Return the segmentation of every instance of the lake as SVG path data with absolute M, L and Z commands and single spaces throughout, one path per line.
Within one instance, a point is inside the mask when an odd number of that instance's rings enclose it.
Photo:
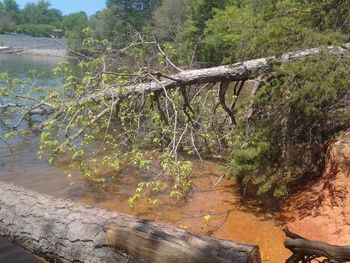
M 157 220 L 200 233 L 204 233 L 217 237 L 260 246 L 263 261 L 276 263 L 284 262 L 290 253 L 282 246 L 285 238 L 281 228 L 282 224 L 277 220 L 278 214 L 266 212 L 253 203 L 247 204 L 241 204 L 240 194 L 234 182 L 224 179 L 216 184 L 221 176 L 220 163 L 206 161 L 202 162 L 194 160 L 193 166 L 193 189 L 185 200 L 181 202 L 176 202 L 167 196 L 160 196 L 158 206 L 149 206 L 145 200 L 137 203 L 135 209 L 131 210 L 128 206 L 127 199 L 132 193 L 138 183 L 150 177 L 149 172 L 143 173 L 127 167 L 113 175 L 114 179 L 112 184 L 103 189 L 97 185 L 88 184 L 78 176 L 67 176 L 66 172 L 69 168 L 69 162 L 62 160 L 52 167 L 44 160 L 39 160 L 36 155 L 38 148 L 38 137 L 34 136 L 10 139 L 11 148 L 0 142 L 0 180 L 18 185 L 35 191 L 92 205 L 111 210 L 136 216 L 143 219 Z M 9 55 L 0 55 L 0 72 L 8 71 L 10 76 L 24 80 L 33 76 L 32 70 L 41 74 L 35 74 L 37 81 L 41 85 L 56 86 L 62 81 L 51 73 L 53 68 L 60 62 L 58 59 Z M 0 136 L 6 132 L 6 127 L 0 123 Z M 206 215 L 210 215 L 212 219 L 208 224 L 202 219 Z
M 28 174 L 28 171 L 39 169 L 40 171 L 40 167 L 47 167 L 47 164 L 38 161 L 35 155 L 36 147 L 37 144 L 30 140 L 38 141 L 37 138 L 33 138 L 21 139 L 16 139 L 11 141 L 11 145 L 14 147 L 12 152 L 5 144 L 0 143 L 0 180 L 17 184 L 19 180 L 23 186 L 30 185 L 28 178 L 36 179 L 32 172 Z M 52 70 L 57 64 L 59 61 L 55 59 L 42 58 L 26 56 L 19 56 L 3 54 L 0 54 L 0 74 L 7 72 L 11 78 L 17 78 L 23 80 L 30 78 L 36 78 L 38 76 L 37 80 L 39 85 L 46 85 L 50 86 L 57 85 L 60 80 L 53 77 Z M 1 238 L 0 241 L 0 262 L 13 263 L 33 263 L 46 262 L 41 259 L 37 258 L 6 240 Z M 0 136 L 8 131 L 0 121 Z

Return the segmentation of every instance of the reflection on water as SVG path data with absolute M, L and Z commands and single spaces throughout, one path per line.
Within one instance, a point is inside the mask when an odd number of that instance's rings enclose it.
M 50 171 L 46 163 L 41 162 L 36 158 L 37 144 L 37 138 L 31 137 L 32 138 L 16 139 L 11 141 L 11 148 L 0 142 L 0 180 L 15 183 L 29 188 L 33 185 L 41 181 L 41 177 L 47 177 L 47 172 Z M 52 87 L 57 85 L 60 80 L 53 75 L 52 70 L 61 61 L 56 58 L 37 57 L 0 54 L 0 75 L 7 72 L 11 79 L 18 79 L 25 83 L 28 80 L 33 80 L 36 85 Z M 45 261 L 33 256 L 22 249 L 12 244 L 5 239 L 0 239 L 0 262 L 13 263 L 37 263 Z M 9 131 L 5 126 L 3 122 L 0 122 L 0 136 Z M 58 182 L 51 181 L 48 185 L 48 190 L 50 190 L 50 185 L 59 184 L 62 180 Z M 3 121 L 6 119 L 4 112 L 0 117 Z M 62 173 L 57 171 L 57 179 Z M 0 96 L 0 103 L 4 101 Z
M 139 182 L 146 179 L 147 174 L 137 173 L 132 169 L 124 169 L 118 174 L 114 176 L 113 184 L 104 189 L 100 189 L 95 186 L 90 185 L 78 178 L 68 178 L 64 173 L 68 168 L 69 163 L 61 162 L 54 166 L 49 166 L 46 162 L 37 159 L 36 154 L 38 143 L 38 138 L 34 136 L 27 138 L 18 138 L 11 142 L 12 151 L 4 144 L 0 143 L 0 180 L 11 183 L 40 192 L 97 206 L 106 209 L 134 215 L 143 219 L 157 220 L 168 223 L 194 231 L 209 234 L 217 237 L 245 243 L 258 244 L 261 250 L 263 260 L 267 262 L 283 262 L 290 254 L 282 247 L 285 239 L 278 222 L 274 220 L 272 216 L 256 209 L 240 205 L 240 200 L 236 187 L 233 182 L 225 179 L 221 180 L 219 184 L 215 184 L 220 176 L 219 165 L 211 162 L 194 162 L 193 177 L 194 188 L 186 201 L 176 203 L 167 196 L 162 196 L 157 206 L 149 207 L 145 201 L 139 201 L 133 211 L 129 209 L 127 200 Z M 28 68 L 27 62 L 23 60 L 24 66 L 20 70 L 21 64 L 16 57 L 16 62 L 7 62 L 10 69 L 12 64 L 16 64 L 12 74 L 20 74 L 15 70 L 24 71 Z M 44 69 L 52 69 L 55 64 L 47 61 L 38 61 L 31 66 Z M 206 215 L 210 215 L 211 219 L 207 224 L 202 218 Z M 0 56 L 0 71 L 5 68 L 1 61 L 5 60 Z M 0 125 L 0 134 L 3 132 Z
M 36 156 L 38 141 L 37 137 L 33 136 L 26 138 L 17 138 L 10 140 L 10 149 L 5 143 L 0 143 L 0 172 L 1 180 L 9 182 L 17 183 L 21 185 L 30 187 L 38 183 L 51 175 L 51 183 L 47 185 L 48 194 L 50 192 L 50 185 L 65 187 L 68 185 L 61 180 L 55 182 L 55 178 L 61 177 L 63 171 L 58 167 L 49 167 L 46 162 L 38 160 Z M 39 85 L 54 87 L 61 81 L 53 75 L 53 70 L 61 60 L 57 58 L 26 56 L 4 54 L 0 54 L 0 74 L 7 73 L 12 78 L 16 78 L 24 82 L 35 77 L 35 82 Z M 0 136 L 11 130 L 4 126 L 4 123 L 0 122 Z M 1 120 L 7 116 L 0 116 Z
M 8 73 L 10 77 L 22 80 L 33 79 L 38 80 L 37 85 L 56 85 L 58 79 L 54 77 L 52 71 L 58 64 L 63 59 L 52 57 L 29 56 L 25 55 L 24 56 L 18 55 L 4 54 L 0 54 L 0 74 L 4 73 Z

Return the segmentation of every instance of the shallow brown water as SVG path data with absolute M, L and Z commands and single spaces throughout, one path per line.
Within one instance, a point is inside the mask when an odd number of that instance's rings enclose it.
M 193 188 L 186 201 L 176 202 L 165 195 L 159 198 L 159 203 L 155 206 L 149 206 L 146 201 L 140 201 L 132 211 L 128 206 L 127 199 L 132 193 L 138 183 L 148 178 L 152 171 L 142 173 L 129 169 L 124 169 L 118 175 L 114 174 L 115 178 L 113 182 L 109 187 L 102 189 L 88 184 L 78 178 L 69 178 L 63 173 L 67 168 L 67 163 L 62 162 L 50 167 L 45 161 L 41 161 L 36 158 L 34 145 L 36 138 L 31 139 L 19 142 L 13 147 L 14 153 L 10 152 L 4 145 L 0 146 L 0 180 L 16 184 L 29 189 L 63 198 L 67 198 L 109 210 L 133 215 L 143 219 L 155 220 L 175 225 L 195 232 L 204 233 L 217 237 L 244 243 L 259 245 L 264 262 L 284 262 L 289 255 L 288 251 L 284 249 L 283 244 L 285 239 L 279 222 L 274 219 L 275 215 L 264 212 L 256 207 L 248 207 L 240 204 L 240 196 L 233 181 L 223 179 L 216 185 L 221 176 L 219 164 L 211 162 L 194 162 L 193 173 Z M 207 225 L 203 218 L 207 214 L 212 218 Z
M 210 162 L 194 162 L 193 180 L 194 188 L 186 202 L 177 203 L 165 196 L 159 199 L 159 205 L 151 207 L 145 202 L 141 202 L 137 204 L 134 210 L 130 210 L 127 204 L 127 197 L 124 193 L 110 192 L 103 195 L 100 194 L 83 196 L 78 199 L 79 201 L 100 207 L 109 210 L 125 213 L 136 216 L 140 218 L 160 221 L 172 224 L 195 232 L 208 234 L 220 238 L 232 240 L 239 242 L 259 245 L 264 262 L 284 262 L 290 254 L 283 246 L 285 239 L 284 234 L 281 230 L 280 223 L 274 220 L 274 215 L 262 212 L 256 207 L 250 208 L 240 205 L 240 196 L 234 183 L 230 180 L 224 179 L 216 186 L 215 185 L 220 178 L 220 172 L 218 164 Z M 206 215 L 210 215 L 212 219 L 207 225 L 203 218 Z

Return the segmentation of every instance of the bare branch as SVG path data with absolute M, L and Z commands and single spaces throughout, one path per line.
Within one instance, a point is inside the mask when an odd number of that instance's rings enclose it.
M 0 141 L 7 145 L 7 146 L 11 153 L 13 153 L 14 152 L 12 148 L 8 142 L 1 136 L 0 137 Z
M 158 42 L 155 42 L 158 48 L 158 49 L 160 52 L 164 57 L 169 64 L 175 69 L 179 72 L 183 71 L 183 70 L 175 65 L 169 58 L 162 49 Z
M 233 112 L 226 104 L 226 97 L 225 99 L 227 89 L 229 85 L 229 82 L 221 82 L 219 92 L 219 100 L 222 107 L 227 113 L 228 114 L 230 118 L 231 124 L 235 125 L 236 123 L 235 117 Z
M 60 45 L 71 52 L 81 57 L 89 60 L 93 60 L 93 58 L 85 55 L 86 54 L 83 54 L 73 49 L 67 45 L 66 45 L 63 43 L 62 43 L 59 41 L 54 37 L 52 37 L 53 40 Z
M 13 126 L 13 129 L 16 129 L 21 125 L 25 118 L 31 115 L 35 115 L 33 114 L 38 113 L 34 111 L 42 106 L 40 103 L 39 105 L 37 105 L 33 107 L 32 107 L 23 114 L 21 118 L 15 126 Z

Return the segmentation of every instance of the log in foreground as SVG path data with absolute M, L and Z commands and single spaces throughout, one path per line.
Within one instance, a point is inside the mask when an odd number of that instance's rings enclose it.
M 7 237 L 33 253 L 43 257 L 52 262 L 80 262 L 89 263 L 132 262 L 197 263 L 227 263 L 231 262 L 240 263 L 261 263 L 258 247 L 197 235 L 159 223 L 140 220 L 132 217 L 65 200 L 58 199 L 30 191 L 8 184 L 0 182 L 0 236 Z
M 284 244 L 286 248 L 292 251 L 293 255 L 287 259 L 286 263 L 309 262 L 314 259 L 321 258 L 325 258 L 326 260 L 325 262 L 350 262 L 350 246 L 337 246 L 328 244 L 324 242 L 318 241 L 314 241 L 308 240 L 294 233 L 287 229 L 284 230 L 287 237 L 291 239 L 286 240 Z

